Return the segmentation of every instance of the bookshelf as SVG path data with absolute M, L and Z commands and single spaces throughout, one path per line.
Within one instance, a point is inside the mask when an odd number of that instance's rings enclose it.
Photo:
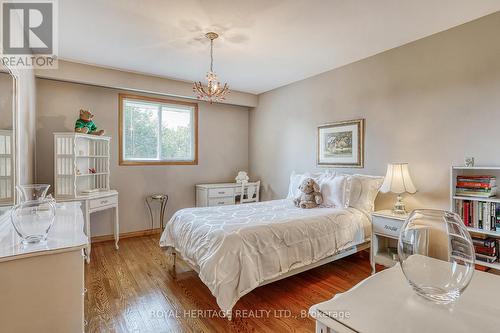
M 61 199 L 80 198 L 93 194 L 110 190 L 109 181 L 110 171 L 110 137 L 69 132 L 67 133 L 54 133 L 54 173 L 55 195 L 56 199 Z M 96 172 L 90 172 L 91 169 Z
M 450 210 L 456 213 L 461 214 L 457 210 L 457 202 L 462 201 L 482 202 L 489 203 L 496 203 L 500 204 L 500 192 L 495 196 L 489 198 L 469 196 L 456 195 L 457 176 L 460 175 L 470 176 L 485 175 L 495 176 L 500 181 L 500 167 L 496 166 L 479 166 L 477 167 L 451 166 L 450 189 Z M 471 236 L 492 237 L 500 240 L 500 230 L 488 230 L 480 229 L 469 226 L 467 226 L 467 230 L 471 233 Z M 500 271 L 500 262 L 498 261 L 489 263 L 487 262 L 476 260 L 476 264 L 495 269 Z

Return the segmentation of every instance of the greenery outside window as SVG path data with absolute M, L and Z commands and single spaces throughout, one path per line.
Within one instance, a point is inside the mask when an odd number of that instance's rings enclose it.
M 197 129 L 198 107 L 196 103 L 192 103 L 141 96 L 119 94 L 119 125 L 120 165 L 197 165 Z

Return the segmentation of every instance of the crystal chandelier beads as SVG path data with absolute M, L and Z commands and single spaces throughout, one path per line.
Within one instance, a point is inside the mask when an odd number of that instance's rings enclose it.
M 196 94 L 198 99 L 203 100 L 209 101 L 210 103 L 223 101 L 225 97 L 229 92 L 229 87 L 226 82 L 222 85 L 218 80 L 217 74 L 213 70 L 213 42 L 219 35 L 213 32 L 210 32 L 205 35 L 210 41 L 210 71 L 206 74 L 207 85 L 205 86 L 199 81 L 195 82 L 193 86 L 193 90 Z

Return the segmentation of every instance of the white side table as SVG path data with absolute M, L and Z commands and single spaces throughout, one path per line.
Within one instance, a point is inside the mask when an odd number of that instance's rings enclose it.
M 338 294 L 331 300 L 312 306 L 309 311 L 310 315 L 316 319 L 316 333 L 347 333 L 363 332 L 376 333 L 399 332 L 411 333 L 434 332 L 450 332 L 459 333 L 482 332 L 498 332 L 500 324 L 500 276 L 479 271 L 475 272 L 470 284 L 461 297 L 453 304 L 446 305 L 436 304 L 417 295 L 409 285 L 398 263 L 393 267 L 380 272 L 366 279 L 345 293 Z M 439 264 L 436 260 L 427 264 L 436 266 L 436 270 L 440 270 Z
M 397 262 L 389 251 L 389 247 L 394 247 L 397 242 L 401 228 L 408 215 L 395 214 L 390 210 L 383 210 L 372 213 L 372 235 L 371 242 L 370 261 L 372 268 L 372 274 L 376 273 L 376 264 L 380 264 L 387 267 L 392 267 Z
M 82 207 L 85 224 L 85 232 L 89 240 L 87 247 L 85 250 L 86 258 L 86 262 L 90 263 L 91 243 L 90 220 L 91 214 L 100 211 L 110 209 L 114 209 L 114 217 L 113 226 L 115 245 L 116 250 L 120 249 L 118 245 L 119 239 L 119 214 L 118 193 L 115 189 L 110 191 L 100 192 L 88 196 L 68 199 L 57 199 L 58 202 L 64 202 L 77 201 L 82 203 Z

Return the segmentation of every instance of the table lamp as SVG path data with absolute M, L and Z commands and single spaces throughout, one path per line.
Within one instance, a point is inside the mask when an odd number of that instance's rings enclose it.
M 402 193 L 407 193 L 414 194 L 417 190 L 410 176 L 409 172 L 408 163 L 392 163 L 387 165 L 387 170 L 386 175 L 383 183 L 380 189 L 380 192 L 385 193 L 391 192 L 397 194 L 397 198 L 393 208 L 393 213 L 398 214 L 406 214 L 405 204 L 402 200 Z

